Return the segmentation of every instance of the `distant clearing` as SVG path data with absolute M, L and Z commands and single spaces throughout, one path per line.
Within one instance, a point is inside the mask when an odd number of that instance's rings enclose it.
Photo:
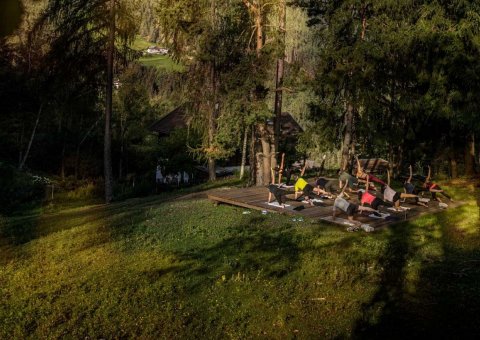
M 141 64 L 148 67 L 154 67 L 162 70 L 171 71 L 183 71 L 184 68 L 183 65 L 176 63 L 170 56 L 166 55 L 146 55 L 139 58 L 138 61 Z M 140 51 L 144 51 L 150 46 L 159 45 L 155 43 L 149 42 L 143 38 L 139 36 L 137 37 L 131 46 L 134 50 Z

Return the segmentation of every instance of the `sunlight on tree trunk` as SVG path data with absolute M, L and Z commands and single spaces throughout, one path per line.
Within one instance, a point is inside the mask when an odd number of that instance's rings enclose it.
M 467 135 L 467 138 L 465 148 L 465 175 L 467 176 L 471 176 L 475 175 L 476 171 L 475 170 L 475 140 L 473 132 L 472 134 Z
M 243 139 L 242 148 L 241 169 L 240 167 L 240 179 L 243 179 L 245 171 L 245 169 L 247 154 L 248 134 L 249 130 L 247 125 L 245 128 Z
M 275 113 L 274 124 L 274 141 L 272 149 L 272 167 L 277 167 L 277 156 L 280 152 L 279 147 L 279 142 L 281 135 L 281 123 L 282 107 L 283 89 L 282 91 L 284 74 L 285 50 L 286 17 L 286 4 L 285 0 L 281 0 L 279 4 L 279 28 L 278 28 L 280 39 L 281 51 L 281 55 L 276 64 L 276 83 L 275 98 L 274 109 Z

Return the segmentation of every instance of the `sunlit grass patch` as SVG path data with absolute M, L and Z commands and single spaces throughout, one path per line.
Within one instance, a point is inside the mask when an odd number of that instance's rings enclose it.
M 163 56 L 154 55 L 150 56 L 144 56 L 138 59 L 139 63 L 145 66 L 152 67 L 169 71 L 183 71 L 184 67 L 176 62 L 169 56 Z

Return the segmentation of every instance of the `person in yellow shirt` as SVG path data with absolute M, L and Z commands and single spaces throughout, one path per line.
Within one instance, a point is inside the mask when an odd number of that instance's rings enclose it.
M 304 196 L 306 201 L 311 205 L 314 205 L 312 199 L 314 197 L 313 186 L 311 185 L 304 179 L 301 177 L 304 175 L 306 168 L 306 163 L 299 176 L 297 174 L 295 177 L 295 182 L 294 186 L 295 194 L 295 200 L 299 197 Z

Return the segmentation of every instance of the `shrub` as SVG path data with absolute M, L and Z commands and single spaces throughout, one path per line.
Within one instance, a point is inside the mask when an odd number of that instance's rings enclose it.
M 25 204 L 39 202 L 44 198 L 45 192 L 45 185 L 51 182 L 47 178 L 18 171 L 16 168 L 10 165 L 0 162 L 0 212 L 4 213 L 8 215 L 24 206 Z

